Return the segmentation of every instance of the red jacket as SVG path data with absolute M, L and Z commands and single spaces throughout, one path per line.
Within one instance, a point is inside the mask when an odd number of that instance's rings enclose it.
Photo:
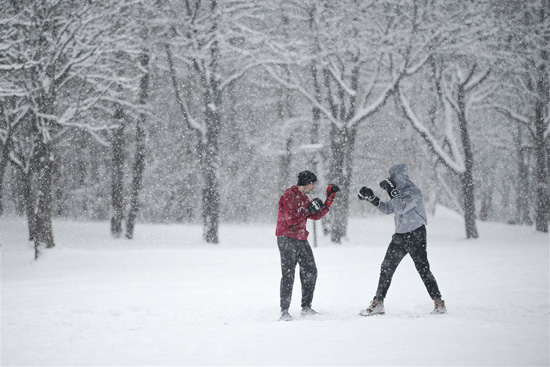
M 306 229 L 306 225 L 307 219 L 319 220 L 329 212 L 329 207 L 325 206 L 313 215 L 309 215 L 307 208 L 310 202 L 308 196 L 299 191 L 298 187 L 293 185 L 283 193 L 279 201 L 279 205 L 276 232 L 276 236 L 284 236 L 300 240 L 307 240 L 309 232 Z

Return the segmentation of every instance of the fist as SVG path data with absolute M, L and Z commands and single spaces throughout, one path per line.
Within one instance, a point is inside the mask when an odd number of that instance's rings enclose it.
M 360 190 L 358 195 L 359 199 L 364 200 L 366 200 L 375 206 L 378 207 L 378 206 L 380 202 L 378 197 L 374 194 L 373 190 L 365 186 L 363 186 Z
M 396 187 L 395 182 L 390 178 L 388 178 L 380 182 L 380 187 L 387 192 L 391 199 L 398 197 L 400 194 Z
M 325 202 L 325 205 L 329 207 L 332 205 L 333 201 L 336 196 L 336 193 L 340 191 L 340 189 L 338 185 L 334 184 L 329 184 L 327 187 L 326 192 L 327 198 Z
M 321 199 L 317 198 L 314 198 L 310 203 L 308 206 L 309 215 L 313 215 L 314 214 L 321 209 L 324 205 Z
M 338 185 L 334 184 L 329 184 L 326 191 L 327 197 L 333 193 L 336 193 L 340 191 L 340 189 Z
M 365 186 L 363 186 L 360 190 L 358 195 L 359 197 L 359 199 L 364 200 L 372 201 L 373 200 L 375 196 L 373 190 Z

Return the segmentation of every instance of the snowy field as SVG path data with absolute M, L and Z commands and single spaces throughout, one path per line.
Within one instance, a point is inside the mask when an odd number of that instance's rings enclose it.
M 205 365 L 388 365 L 549 366 L 549 236 L 528 227 L 479 222 L 480 240 L 466 240 L 462 217 L 439 207 L 436 215 L 428 219 L 428 251 L 431 264 L 449 311 L 447 315 L 429 315 L 433 305 L 409 257 L 405 258 L 397 270 L 386 301 L 386 315 L 367 318 L 358 315 L 374 295 L 380 264 L 393 231 L 393 217 L 380 215 L 351 219 L 347 241 L 342 245 L 331 244 L 327 238 L 320 238 L 318 247 L 314 248 L 319 274 L 313 307 L 323 315 L 302 320 L 299 315 L 300 286 L 297 275 L 291 309 L 294 322 L 278 322 L 280 265 L 274 230 L 275 223 L 263 225 L 221 225 L 219 246 L 202 243 L 200 226 L 138 224 L 134 241 L 110 238 L 108 223 L 86 223 L 56 220 L 54 226 L 57 247 L 45 252 L 39 261 L 33 261 L 33 248 L 26 238 L 27 229 L 23 219 L 16 217 L 0 218 L 0 232 L 2 277 L 1 300 L 1 361 L 3 366 L 156 366 Z

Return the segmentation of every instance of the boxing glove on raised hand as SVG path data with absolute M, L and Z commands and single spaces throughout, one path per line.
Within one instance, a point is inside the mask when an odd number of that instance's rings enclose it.
M 397 189 L 394 181 L 390 178 L 387 178 L 380 182 L 380 187 L 387 192 L 391 199 L 398 197 L 400 193 Z
M 307 208 L 310 216 L 311 215 L 312 215 L 319 211 L 324 205 L 324 204 L 322 200 L 318 198 L 314 198 L 309 204 Z
M 373 190 L 365 186 L 363 186 L 360 190 L 358 196 L 360 200 L 365 200 L 369 201 L 372 205 L 378 206 L 379 204 L 379 198 L 374 194 Z
M 336 196 L 336 193 L 340 191 L 340 189 L 338 185 L 334 184 L 328 184 L 326 192 L 327 198 L 325 201 L 325 205 L 329 207 L 332 205 L 333 201 Z

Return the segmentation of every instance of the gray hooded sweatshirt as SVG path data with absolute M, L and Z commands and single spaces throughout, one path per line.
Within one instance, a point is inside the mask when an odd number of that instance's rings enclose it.
M 395 183 L 397 189 L 401 194 L 397 197 L 392 199 L 388 202 L 380 202 L 378 209 L 385 214 L 390 214 L 394 213 L 395 229 L 395 233 L 405 233 L 410 232 L 422 226 L 427 224 L 427 217 L 423 198 L 421 190 L 412 182 L 408 176 L 408 169 L 406 165 L 402 163 L 392 166 L 389 170 L 390 176 Z

